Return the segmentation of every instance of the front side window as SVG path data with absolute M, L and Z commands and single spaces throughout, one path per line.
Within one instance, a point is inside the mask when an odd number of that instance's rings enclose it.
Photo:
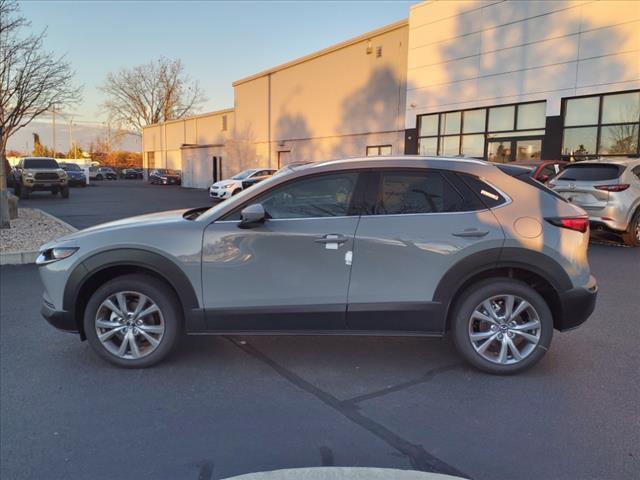
M 266 193 L 251 203 L 261 203 L 269 219 L 278 219 L 348 216 L 349 207 L 358 177 L 357 173 L 349 172 L 344 173 L 316 176 L 293 181 Z
M 443 175 L 437 172 L 381 172 L 380 189 L 375 209 L 375 214 L 381 215 L 436 213 L 460 211 L 464 209 L 464 199 L 460 194 L 448 181 Z

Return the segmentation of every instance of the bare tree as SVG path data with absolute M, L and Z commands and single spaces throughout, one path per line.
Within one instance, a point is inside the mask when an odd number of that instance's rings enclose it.
M 109 74 L 101 89 L 108 96 L 103 106 L 107 111 L 111 121 L 122 128 L 140 133 L 143 127 L 147 125 L 180 118 L 195 113 L 205 99 L 202 91 L 197 81 L 191 79 L 184 71 L 184 67 L 180 59 L 168 59 L 163 57 L 158 60 Z
M 74 103 L 80 99 L 80 89 L 72 85 L 73 73 L 69 63 L 64 59 L 44 50 L 43 43 L 46 31 L 35 34 L 22 34 L 23 29 L 31 24 L 21 15 L 16 0 L 0 0 L 0 218 L 1 228 L 9 228 L 9 223 L 5 165 L 6 148 L 9 137 L 54 106 L 58 108 Z

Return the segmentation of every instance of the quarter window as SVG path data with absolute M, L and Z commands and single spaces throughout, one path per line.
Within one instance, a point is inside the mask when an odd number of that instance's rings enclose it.
M 325 175 L 299 179 L 291 182 L 266 193 L 251 203 L 261 203 L 268 217 L 274 219 L 305 218 L 347 216 L 351 200 L 358 176 L 358 173 L 346 173 Z M 239 219 L 239 211 L 236 215 L 232 215 L 229 219 Z
M 465 204 L 464 199 L 456 189 L 446 180 L 442 174 L 435 172 L 381 172 L 380 189 L 375 209 L 375 214 L 413 214 L 463 211 Z

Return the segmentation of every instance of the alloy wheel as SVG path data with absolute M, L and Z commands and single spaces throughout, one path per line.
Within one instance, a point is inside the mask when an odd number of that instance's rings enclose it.
M 533 353 L 540 340 L 542 324 L 538 313 L 530 303 L 519 296 L 506 294 L 489 297 L 475 308 L 470 318 L 468 332 L 470 342 L 477 353 L 486 360 L 498 364 L 507 365 L 519 363 Z
M 141 293 L 133 291 L 123 291 L 112 294 L 100 304 L 95 317 L 95 326 L 98 339 L 101 343 L 111 354 L 124 359 L 139 359 L 151 354 L 159 346 L 165 331 L 165 322 L 161 311 L 157 304 L 149 297 Z

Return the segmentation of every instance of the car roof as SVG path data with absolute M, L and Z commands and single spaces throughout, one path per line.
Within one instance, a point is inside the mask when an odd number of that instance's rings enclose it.
M 355 168 L 373 168 L 396 167 L 406 168 L 417 167 L 440 169 L 456 167 L 495 168 L 495 163 L 472 158 L 458 157 L 407 155 L 397 155 L 393 156 L 356 157 L 337 160 L 332 160 L 320 162 L 312 162 L 292 167 L 291 170 L 297 172 L 301 172 L 309 170 L 335 170 Z
M 570 163 L 571 164 L 567 166 L 571 166 L 585 164 L 597 165 L 598 164 L 613 164 L 625 166 L 633 166 L 640 165 L 640 158 L 618 157 L 601 157 L 601 158 Z
M 24 157 L 23 160 L 57 160 L 52 157 L 45 157 L 39 156 L 41 157 L 35 156 L 30 156 L 28 157 Z

